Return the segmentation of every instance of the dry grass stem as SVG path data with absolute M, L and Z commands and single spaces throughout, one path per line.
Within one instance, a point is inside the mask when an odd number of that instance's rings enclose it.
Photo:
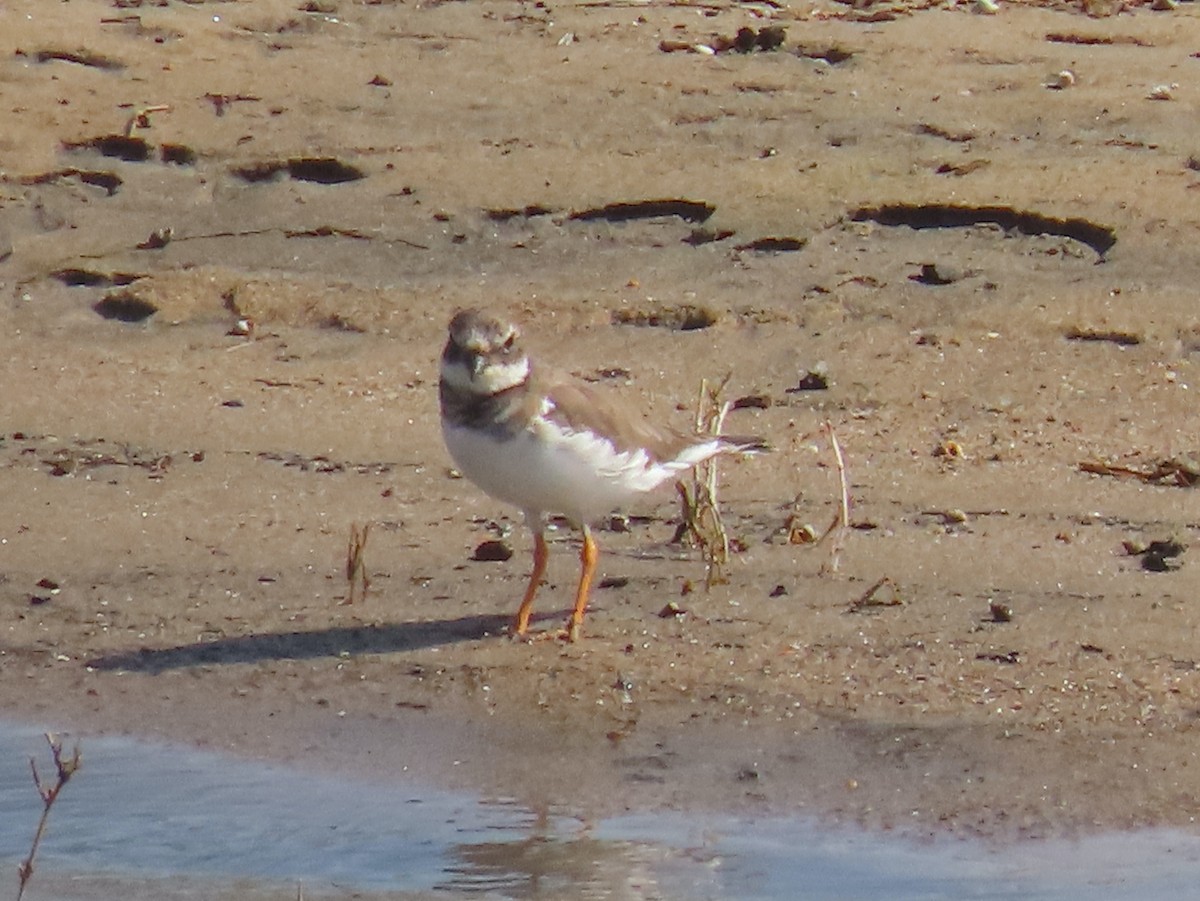
M 369 537 L 371 525 L 369 522 L 361 526 L 355 523 L 351 524 L 346 556 L 346 577 L 349 588 L 344 604 L 353 604 L 360 600 L 364 600 L 370 587 L 370 580 L 365 564 L 365 552 Z
M 46 733 L 45 737 L 49 745 L 56 770 L 55 782 L 52 786 L 43 782 L 39 773 L 35 758 L 29 758 L 34 783 L 43 803 L 43 810 L 34 835 L 29 852 L 18 868 L 19 882 L 17 901 L 22 898 L 28 883 L 34 873 L 36 855 L 44 834 L 50 812 L 62 789 L 81 766 L 82 758 L 77 744 L 70 757 L 64 757 L 60 739 L 54 733 Z
M 675 484 L 681 500 L 681 521 L 673 540 L 682 541 L 686 535 L 701 551 L 705 564 L 705 589 L 725 582 L 724 568 L 729 559 L 729 538 L 720 514 L 717 496 L 718 480 L 717 458 L 714 457 L 696 467 L 693 472 L 690 486 L 681 481 Z M 697 433 L 719 435 L 730 406 L 729 402 L 722 402 L 721 397 L 732 375 L 728 374 L 717 384 L 711 387 L 707 380 L 702 380 L 699 394 L 695 424 Z
M 844 458 L 838 438 L 831 422 L 826 421 L 824 428 L 828 435 L 838 471 L 840 487 L 840 508 L 830 525 L 818 540 L 817 545 L 833 534 L 830 557 L 827 571 L 837 573 L 840 563 L 840 555 L 844 545 L 844 539 L 849 527 L 850 500 L 847 475 Z

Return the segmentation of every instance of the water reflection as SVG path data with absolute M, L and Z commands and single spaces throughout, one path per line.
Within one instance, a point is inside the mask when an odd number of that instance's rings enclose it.
M 505 803 L 515 821 L 521 822 L 522 837 L 458 843 L 453 850 L 454 861 L 446 868 L 445 878 L 436 888 L 466 895 L 496 893 L 508 898 L 525 899 L 569 897 L 583 899 L 640 898 L 665 897 L 654 871 L 669 856 L 658 846 L 622 840 L 601 840 L 593 837 L 591 826 L 551 815 L 547 810 L 529 811 L 512 802 Z
M 529 807 L 511 799 L 484 800 L 419 784 L 315 775 L 193 750 L 120 739 L 84 738 L 84 764 L 53 812 L 31 898 L 295 898 L 300 883 L 306 897 L 399 897 L 551 899 L 741 899 L 840 898 L 1012 899 L 1058 901 L 1086 896 L 1093 901 L 1188 896 L 1200 880 L 1200 839 L 1162 830 L 1100 837 L 1080 842 L 1037 842 L 996 849 L 968 842 L 909 843 L 892 837 L 825 828 L 810 819 L 638 813 L 588 823 L 566 809 Z M 0 724 L 0 871 L 12 873 L 27 850 L 41 806 L 29 773 L 28 758 L 47 754 L 39 731 Z

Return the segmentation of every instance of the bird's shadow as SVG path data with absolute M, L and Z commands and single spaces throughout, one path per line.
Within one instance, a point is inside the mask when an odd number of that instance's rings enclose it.
M 500 615 L 473 615 L 453 619 L 330 628 L 316 631 L 277 632 L 233 637 L 163 648 L 145 648 L 102 656 L 89 661 L 87 665 L 98 670 L 117 670 L 155 674 L 170 670 L 201 666 L 255 663 L 270 660 L 297 660 L 348 655 L 396 653 L 503 635 L 511 621 L 511 617 Z

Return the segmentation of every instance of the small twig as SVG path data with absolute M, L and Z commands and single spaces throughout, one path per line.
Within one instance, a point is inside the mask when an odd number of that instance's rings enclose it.
M 675 485 L 681 504 L 681 518 L 676 530 L 669 543 L 674 544 L 682 543 L 685 537 L 697 546 L 702 546 L 704 542 L 696 517 L 697 512 L 696 503 L 687 485 L 682 481 L 677 481 Z
M 884 577 L 880 578 L 857 599 L 851 602 L 849 609 L 849 613 L 858 613 L 869 609 L 904 605 L 899 595 L 897 587 L 890 577 Z M 886 596 L 881 598 L 876 595 L 885 587 L 890 588 L 890 593 Z
M 158 104 L 137 109 L 127 122 L 124 129 L 124 135 L 127 137 L 132 137 L 137 129 L 142 128 L 148 128 L 150 125 L 150 115 L 157 112 L 169 111 L 171 107 L 165 104 Z
M 1079 464 L 1079 469 L 1086 473 L 1124 478 L 1133 478 L 1149 484 L 1171 483 L 1184 487 L 1190 487 L 1200 481 L 1200 467 L 1192 460 L 1186 458 L 1179 460 L 1161 460 L 1151 465 L 1147 465 L 1140 468 L 1094 461 L 1084 461 Z
M 368 522 L 361 527 L 353 522 L 350 527 L 350 536 L 347 547 L 346 566 L 346 577 L 349 584 L 349 593 L 344 603 L 352 604 L 365 598 L 370 586 L 370 580 L 365 565 L 365 551 L 372 523 Z
M 50 811 L 62 789 L 80 767 L 82 762 L 81 752 L 77 743 L 70 758 L 63 758 L 62 746 L 58 736 L 52 733 L 46 733 L 45 737 L 49 745 L 56 770 L 56 779 L 53 785 L 49 786 L 42 782 L 34 757 L 29 758 L 34 784 L 43 802 L 43 811 L 33 838 L 29 853 L 18 868 L 19 882 L 17 901 L 21 899 L 28 883 L 35 870 L 35 858 L 46 827 Z

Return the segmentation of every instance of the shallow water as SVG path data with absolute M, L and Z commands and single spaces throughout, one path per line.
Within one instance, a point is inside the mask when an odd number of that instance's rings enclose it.
M 531 898 L 781 899 L 785 898 L 1030 899 L 1184 897 L 1200 882 L 1200 837 L 1156 830 L 1067 841 L 1036 841 L 997 848 L 960 840 L 917 843 L 901 838 L 823 826 L 808 818 L 751 818 L 704 814 L 640 813 L 587 822 L 568 810 L 534 811 L 512 799 L 473 797 L 398 778 L 383 782 L 308 773 L 175 746 L 115 738 L 84 737 L 84 765 L 54 808 L 28 898 L 158 896 L 164 885 L 187 886 L 186 897 L 216 897 L 218 887 L 242 897 L 273 889 L 291 898 L 302 883 L 306 895 L 364 893 Z M 13 875 L 30 842 L 40 809 L 27 762 L 33 756 L 44 774 L 53 769 L 43 736 L 35 729 L 0 723 L 0 868 Z

